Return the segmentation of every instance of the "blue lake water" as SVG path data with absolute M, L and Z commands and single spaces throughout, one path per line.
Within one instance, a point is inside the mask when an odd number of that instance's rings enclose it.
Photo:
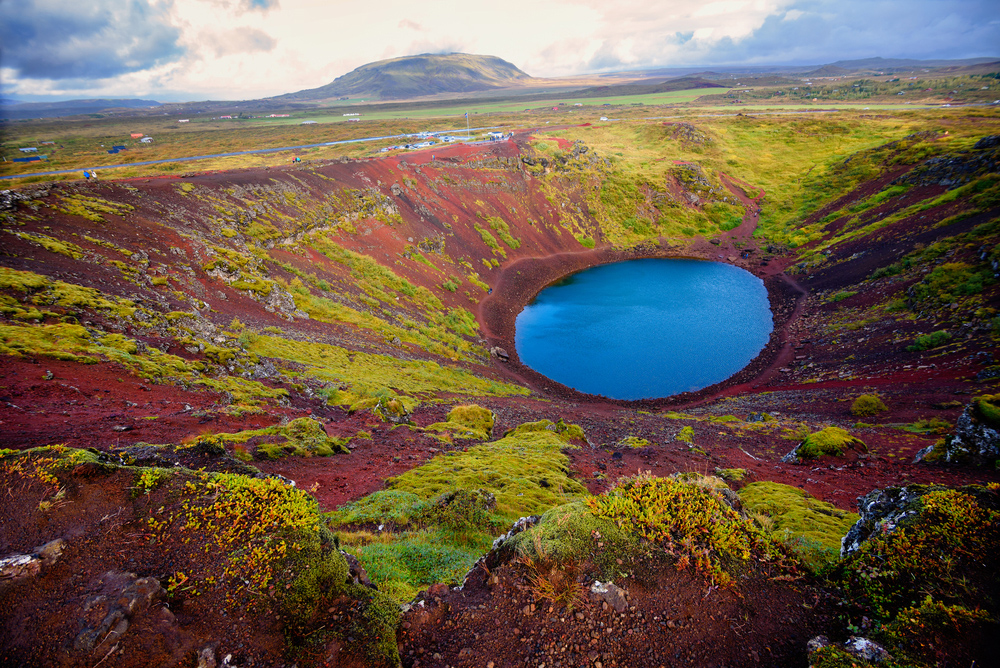
M 644 259 L 599 266 L 574 274 L 543 290 L 516 318 L 515 345 L 521 361 L 541 374 L 579 391 L 619 399 L 657 398 L 697 390 L 721 381 L 745 367 L 765 346 L 774 327 L 765 285 L 761 280 L 742 269 L 722 263 L 681 259 Z

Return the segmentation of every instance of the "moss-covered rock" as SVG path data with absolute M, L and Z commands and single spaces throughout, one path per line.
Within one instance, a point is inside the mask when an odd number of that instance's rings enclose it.
M 922 450 L 915 456 L 915 462 L 962 464 L 981 466 L 1000 466 L 1000 394 L 979 396 L 969 404 L 958 419 L 953 434 Z
M 829 426 L 821 430 L 810 434 L 794 449 L 782 458 L 782 462 L 798 462 L 804 459 L 812 459 L 822 456 L 842 456 L 849 450 L 863 455 L 868 452 L 867 447 L 862 441 L 840 427 Z
M 898 611 L 929 595 L 945 603 L 1000 611 L 1000 579 L 997 574 L 996 554 L 1000 539 L 1000 496 L 995 485 L 984 487 L 974 485 L 953 490 L 940 486 L 913 485 L 908 487 L 877 490 L 865 496 L 859 503 L 861 518 L 844 539 L 843 552 L 846 558 L 834 567 L 833 576 L 854 598 L 870 608 L 874 614 L 884 620 L 894 619 Z

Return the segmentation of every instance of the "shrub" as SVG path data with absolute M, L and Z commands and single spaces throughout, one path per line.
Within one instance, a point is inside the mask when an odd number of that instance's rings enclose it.
M 876 395 L 865 394 L 857 397 L 851 407 L 851 414 L 857 417 L 869 417 L 887 411 L 888 409 L 884 402 Z
M 891 620 L 902 610 L 929 595 L 942 602 L 974 608 L 984 603 L 995 611 L 999 602 L 991 597 L 996 590 L 996 549 L 1000 541 L 1000 501 L 995 490 L 977 486 L 956 489 L 934 489 L 919 497 L 910 511 L 901 518 L 895 530 L 876 531 L 854 554 L 840 563 L 833 572 L 834 578 L 844 589 L 856 593 L 855 598 L 870 606 L 874 613 L 884 620 Z
M 637 476 L 621 480 L 618 486 L 599 496 L 586 499 L 585 503 L 597 517 L 611 520 L 620 528 L 638 535 L 676 557 L 676 566 L 679 570 L 690 566 L 719 584 L 726 584 L 732 579 L 723 566 L 730 562 L 748 561 L 752 554 L 768 550 L 768 544 L 762 532 L 744 519 L 714 491 L 704 486 L 690 484 L 673 479 Z
M 914 344 L 907 347 L 906 350 L 912 352 L 918 352 L 938 347 L 950 341 L 952 337 L 950 333 L 944 330 L 940 330 L 935 332 L 917 337 Z

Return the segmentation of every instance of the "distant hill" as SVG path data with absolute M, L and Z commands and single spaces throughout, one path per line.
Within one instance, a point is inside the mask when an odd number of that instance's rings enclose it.
M 445 93 L 468 93 L 509 86 L 513 84 L 531 80 L 530 76 L 508 62 L 493 56 L 454 53 L 441 55 L 427 54 L 397 58 L 366 64 L 324 86 L 270 98 L 274 100 L 294 101 L 315 101 L 344 97 L 386 100 L 403 99 Z
M 996 57 L 944 60 L 922 60 L 873 57 L 864 59 L 838 61 L 827 66 L 841 68 L 848 71 L 865 70 L 882 70 L 949 67 L 977 65 L 997 61 Z
M 19 102 L 11 104 L 5 99 L 0 107 L 0 119 L 13 120 L 59 117 L 101 112 L 118 109 L 138 109 L 156 107 L 162 104 L 156 101 L 130 98 L 126 99 L 88 99 L 47 102 Z
M 721 88 L 727 86 L 695 76 L 686 76 L 665 81 L 661 83 L 649 84 L 640 83 L 603 86 L 587 88 L 571 93 L 574 97 L 590 98 L 614 96 L 644 95 L 674 91 L 698 89 L 703 88 Z

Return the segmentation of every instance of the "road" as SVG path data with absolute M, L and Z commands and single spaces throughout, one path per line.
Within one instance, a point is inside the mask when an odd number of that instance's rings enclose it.
M 370 137 L 303 145 L 249 150 L 223 153 L 171 158 L 92 167 L 79 167 L 71 169 L 0 176 L 0 180 L 5 180 L 30 177 L 82 173 L 84 169 L 91 170 L 102 170 L 179 162 L 257 154 L 269 153 L 356 143 L 368 142 L 392 139 L 417 137 L 417 134 L 399 134 L 395 135 Z M 430 133 L 423 134 L 425 139 L 438 135 L 449 135 L 468 132 L 495 129 L 492 127 L 479 127 L 473 128 L 437 131 Z

